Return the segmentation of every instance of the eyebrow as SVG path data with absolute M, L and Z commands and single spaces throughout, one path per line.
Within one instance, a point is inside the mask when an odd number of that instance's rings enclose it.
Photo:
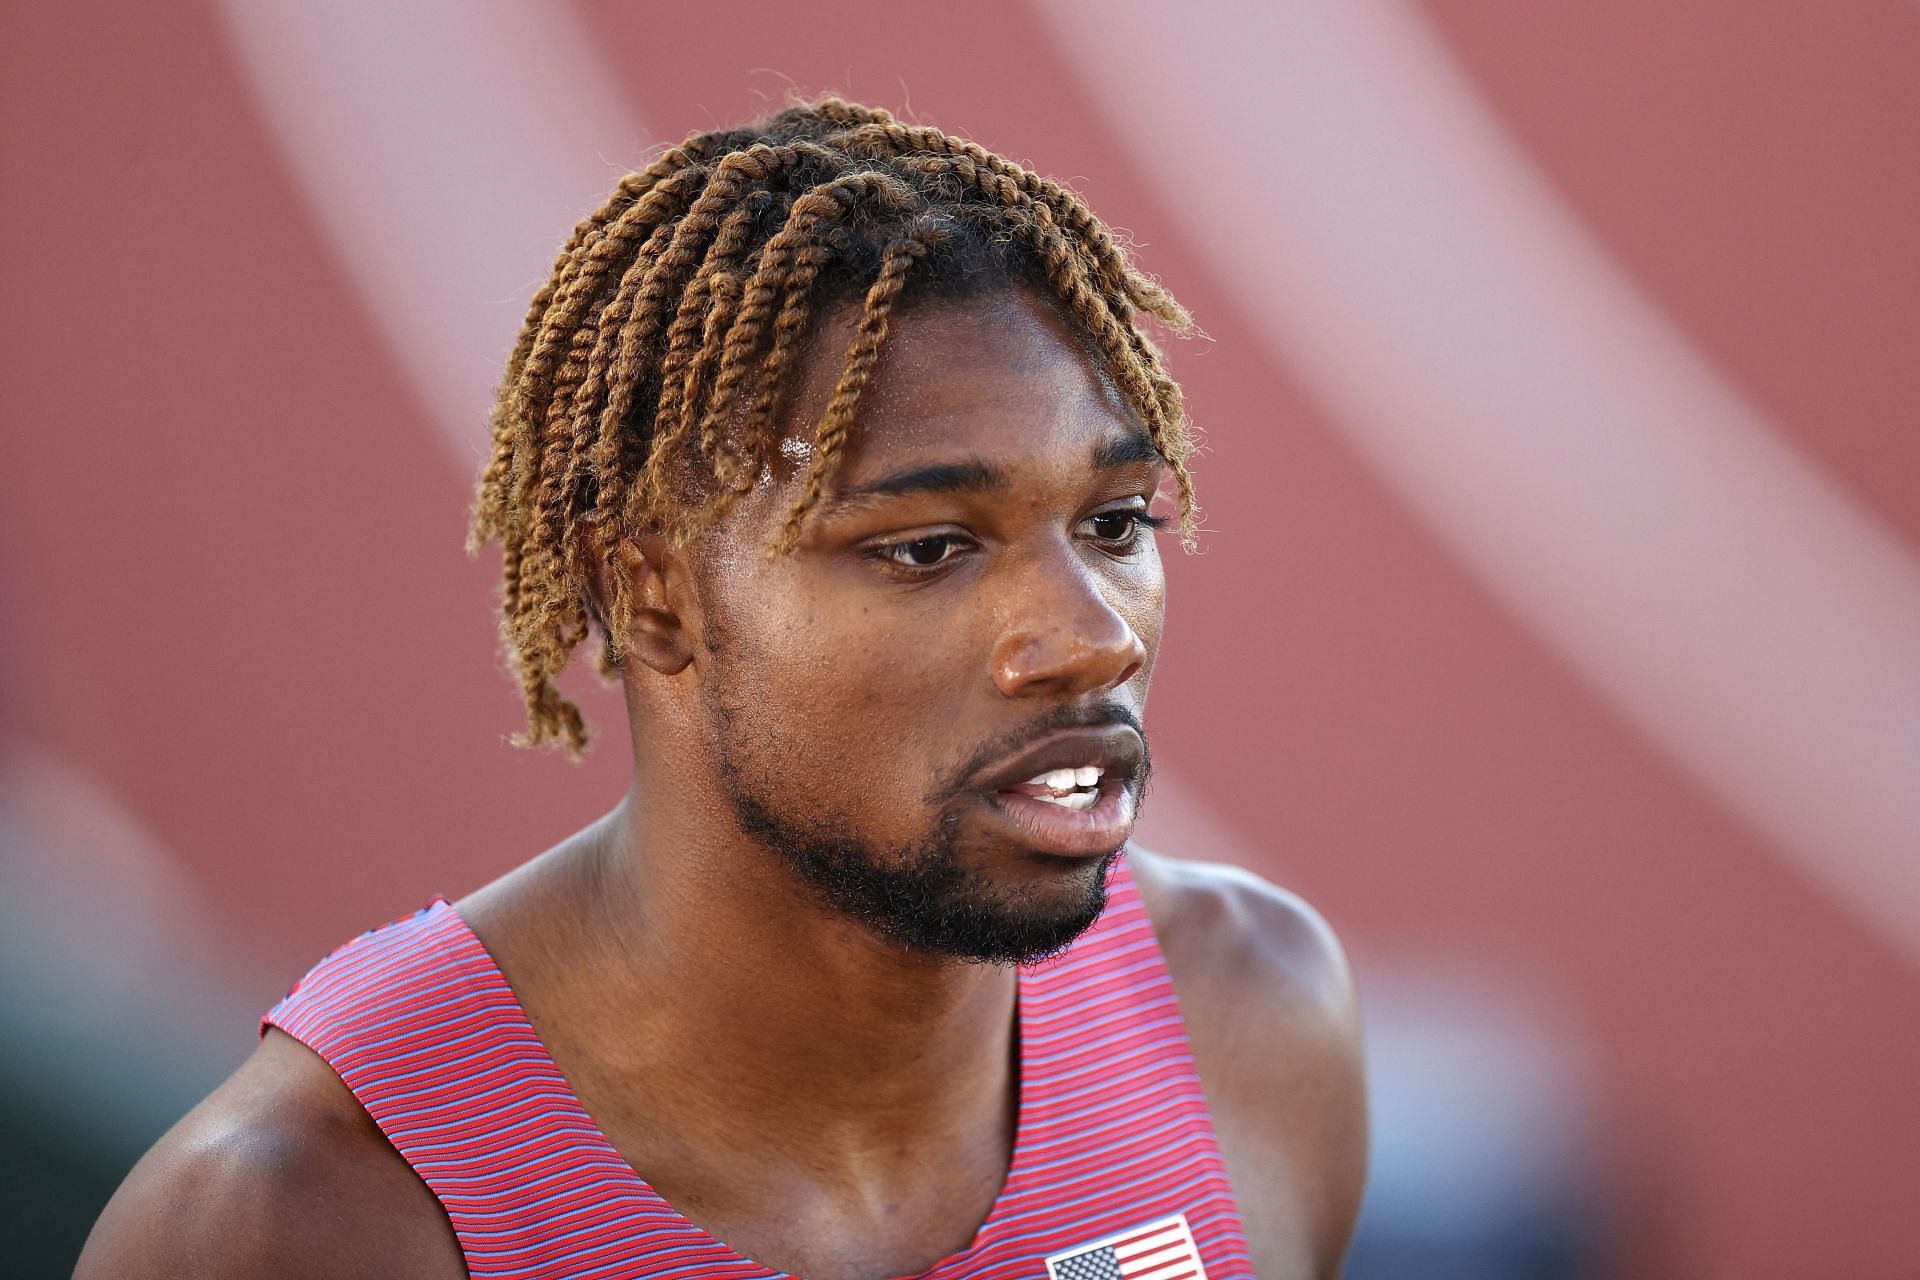
M 1000 490 L 1008 487 L 1008 478 L 1003 471 L 982 460 L 972 459 L 912 468 L 891 474 L 843 492 L 833 499 L 833 507 L 857 506 L 882 498 L 918 493 L 979 493 Z
M 911 468 L 881 477 L 835 495 L 830 504 L 836 509 L 856 507 L 886 498 L 921 493 L 990 493 L 1008 488 L 1010 480 L 1004 470 L 981 459 L 966 459 Z M 1147 435 L 1137 432 L 1098 443 L 1091 452 L 1092 469 L 1099 471 L 1145 462 L 1164 463 L 1164 458 Z
M 1136 431 L 1119 438 L 1106 440 L 1095 446 L 1091 457 L 1094 470 L 1105 470 L 1143 462 L 1164 463 L 1165 459 L 1148 435 Z

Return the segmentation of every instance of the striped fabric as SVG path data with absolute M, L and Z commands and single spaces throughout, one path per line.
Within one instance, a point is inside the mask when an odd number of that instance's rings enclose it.
M 329 955 L 262 1019 L 313 1048 L 330 1064 L 444 1205 L 475 1279 L 778 1277 L 782 1274 L 738 1255 L 684 1218 L 618 1155 L 571 1092 L 488 953 L 444 897 L 410 917 L 370 931 Z M 1176 1216 L 1182 1217 L 1210 1280 L 1252 1277 L 1242 1231 L 1165 963 L 1123 859 L 1116 863 L 1107 912 L 1063 957 L 1020 969 L 1021 1096 L 1014 1152 L 1006 1183 L 971 1246 L 924 1273 L 926 1280 L 1047 1280 L 1054 1260 Z

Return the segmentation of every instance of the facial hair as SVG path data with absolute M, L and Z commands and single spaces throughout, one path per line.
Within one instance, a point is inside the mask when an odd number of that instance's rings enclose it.
M 980 802 L 978 791 L 964 785 L 984 765 L 1049 732 L 1071 726 L 1135 718 L 1109 710 L 1062 711 L 1024 730 L 1019 739 L 990 745 L 954 773 L 956 780 L 936 787 L 925 797 L 936 815 L 928 835 L 908 845 L 880 847 L 862 838 L 849 819 L 813 814 L 800 818 L 773 787 L 757 783 L 743 763 L 760 756 L 748 743 L 745 717 L 717 696 L 707 700 L 712 749 L 720 781 L 740 830 L 782 860 L 809 891 L 830 907 L 899 946 L 923 953 L 982 963 L 1029 964 L 1062 951 L 1093 924 L 1105 908 L 1108 877 L 1119 850 L 1089 861 L 1066 892 L 1014 893 L 994 884 L 987 874 L 970 866 L 961 831 L 964 812 Z M 1144 791 L 1145 763 L 1134 794 Z
M 740 829 L 782 859 L 825 904 L 891 942 L 914 951 L 980 963 L 1028 964 L 1061 952 L 1093 924 L 1105 908 L 1107 876 L 1118 852 L 1099 857 L 1078 894 L 1065 900 L 1021 901 L 996 890 L 983 874 L 967 869 L 950 814 L 943 813 L 932 834 L 910 847 L 879 850 L 860 840 L 845 823 L 801 824 L 782 817 L 747 786 L 736 771 L 723 766 L 722 777 Z

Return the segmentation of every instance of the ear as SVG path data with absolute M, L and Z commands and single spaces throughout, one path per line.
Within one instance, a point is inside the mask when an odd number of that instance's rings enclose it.
M 589 557 L 595 599 L 602 602 L 614 599 L 612 575 L 623 574 L 630 586 L 633 605 L 628 631 L 619 641 L 620 654 L 665 675 L 676 675 L 693 660 L 697 618 L 684 617 L 684 609 L 697 608 L 686 576 L 687 568 L 684 557 L 674 552 L 663 535 L 646 535 L 636 539 L 616 534 L 611 556 L 596 553 Z M 607 610 L 602 610 L 602 617 L 612 626 Z

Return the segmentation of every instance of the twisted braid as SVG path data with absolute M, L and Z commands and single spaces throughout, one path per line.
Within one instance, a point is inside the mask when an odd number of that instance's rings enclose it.
M 524 334 L 519 345 L 527 349 L 506 398 L 508 414 L 513 424 L 514 462 L 522 483 L 515 496 L 522 499 L 533 478 L 527 459 L 541 432 L 517 429 L 531 422 L 554 423 L 556 393 L 563 384 L 555 372 L 556 355 L 563 342 L 572 350 L 581 318 L 600 292 L 607 273 L 629 242 L 642 236 L 659 217 L 674 209 L 709 176 L 704 168 L 694 164 L 671 175 L 617 216 L 611 213 L 583 237 L 578 247 L 558 272 L 551 296 L 530 336 Z M 696 225 L 697 201 L 681 220 L 681 228 Z M 562 365 L 561 374 L 573 372 Z
M 715 348 L 737 309 L 740 283 L 733 273 L 744 249 L 753 223 L 773 197 L 768 193 L 753 193 L 764 198 L 758 203 L 745 201 L 730 216 L 685 292 L 667 336 L 667 353 L 661 370 L 662 388 L 656 412 L 654 450 L 663 457 L 670 453 L 696 429 L 701 387 L 718 355 Z
M 606 202 L 574 227 L 547 282 L 533 296 L 491 414 L 491 451 L 478 481 L 467 543 L 473 552 L 496 538 L 502 543 L 502 631 L 527 710 L 522 745 L 556 742 L 578 757 L 588 738 L 583 717 L 555 683 L 576 648 L 601 624 L 600 670 L 613 675 L 632 619 L 632 588 L 625 573 L 606 574 L 610 599 L 594 600 L 592 558 L 615 565 L 621 540 L 651 530 L 683 542 L 706 532 L 778 457 L 776 433 L 806 338 L 825 309 L 845 301 L 861 309 L 830 400 L 813 431 L 812 455 L 769 555 L 794 548 L 848 446 L 897 308 L 911 296 L 962 296 L 1018 279 L 1049 289 L 1082 333 L 1112 384 L 1131 404 L 1175 477 L 1186 540 L 1198 520 L 1187 460 L 1193 449 L 1179 390 L 1135 315 L 1143 311 L 1184 334 L 1192 319 L 1162 287 L 1136 270 L 1112 235 L 1072 191 L 980 146 L 834 96 L 790 106 L 755 125 L 694 135 L 620 181 Z
M 599 234 L 611 218 L 621 212 L 662 179 L 696 162 L 702 146 L 697 138 L 671 149 L 643 170 L 622 177 L 608 201 L 577 224 L 560 253 L 553 276 L 536 290 L 530 303 L 519 338 L 509 356 L 500 396 L 491 417 L 493 451 L 479 483 L 480 500 L 475 504 L 476 516 L 470 534 L 469 551 L 475 551 L 500 532 L 488 522 L 502 510 L 498 500 L 514 451 L 513 411 L 510 400 L 535 340 L 540 321 L 569 270 L 580 246 L 591 236 Z
M 772 554 L 784 554 L 797 542 L 805 515 L 816 504 L 834 462 L 843 447 L 888 329 L 892 310 L 902 290 L 909 267 L 927 255 L 928 245 L 918 236 L 893 241 L 886 246 L 879 275 L 866 294 L 861 321 L 844 361 L 842 374 L 817 429 L 813 445 L 815 454 L 802 482 L 802 494 L 794 504 Z
M 1177 331 L 1184 332 L 1192 327 L 1191 315 L 1159 285 L 1130 266 L 1108 230 L 1078 197 L 1061 185 L 969 141 L 950 136 L 930 127 L 904 125 L 888 120 L 851 129 L 835 140 L 854 154 L 888 154 L 900 157 L 916 151 L 965 160 L 1001 181 L 1029 201 L 1047 206 L 1066 231 L 1097 259 L 1103 286 L 1126 297 L 1130 303 L 1162 319 Z
M 831 253 L 810 241 L 865 199 L 880 210 L 892 212 L 910 208 L 914 192 L 896 178 L 884 172 L 855 173 L 810 193 L 823 197 L 805 217 L 797 214 L 768 243 L 758 270 L 745 285 L 743 304 L 736 319 L 726 328 L 720 346 L 720 370 L 702 424 L 702 449 L 715 459 L 717 478 L 725 489 L 734 492 L 734 480 L 770 421 L 773 393 L 810 316 L 811 286 Z M 717 447 L 719 432 L 734 410 L 748 377 L 749 367 L 768 342 L 770 322 L 772 347 L 761 370 L 761 383 L 738 454 L 722 457 Z M 782 301 L 778 315 L 773 312 L 776 296 Z M 723 496 L 719 511 L 731 500 Z

